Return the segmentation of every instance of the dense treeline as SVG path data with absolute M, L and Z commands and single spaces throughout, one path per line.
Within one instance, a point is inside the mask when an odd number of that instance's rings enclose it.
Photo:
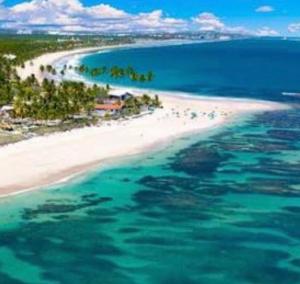
M 100 87 L 96 85 L 88 86 L 81 82 L 67 81 L 63 81 L 57 85 L 53 80 L 44 79 L 40 85 L 34 75 L 22 81 L 17 75 L 15 70 L 11 64 L 11 60 L 4 57 L 0 57 L 0 107 L 4 105 L 13 105 L 13 116 L 16 118 L 30 118 L 34 120 L 63 120 L 71 118 L 75 115 L 91 113 L 94 109 L 97 101 L 102 103 L 109 98 L 109 84 L 105 87 Z M 121 116 L 125 116 L 139 114 L 143 106 L 156 108 L 162 106 L 157 96 L 152 99 L 149 95 L 144 95 L 140 97 L 131 97 L 124 102 L 124 108 L 120 114 Z M 46 66 L 40 69 L 53 73 L 54 68 L 50 66 Z
M 16 65 L 21 64 L 26 60 L 33 57 L 46 52 L 65 49 L 74 47 L 73 40 L 71 45 L 69 41 L 57 42 L 54 38 L 48 37 L 35 38 L 31 37 L 14 37 L 7 39 L 0 35 L 0 108 L 5 105 L 12 106 L 11 118 L 29 118 L 33 120 L 62 120 L 71 119 L 78 115 L 89 115 L 95 109 L 95 105 L 98 100 L 108 100 L 109 85 L 105 87 L 93 86 L 88 86 L 81 82 L 67 81 L 56 83 L 52 80 L 46 79 L 40 84 L 33 74 L 25 80 L 21 80 L 16 71 Z M 149 81 L 153 79 L 153 73 L 139 74 L 131 67 L 125 69 L 115 66 L 111 68 L 103 67 L 89 70 L 84 66 L 78 66 L 78 72 L 89 72 L 95 76 L 106 73 L 115 78 L 118 78 L 126 76 L 136 78 L 142 81 Z M 125 102 L 126 108 L 122 114 L 136 114 L 140 112 L 141 106 L 156 107 L 161 106 L 158 97 L 152 100 L 149 96 L 145 95 L 139 98 L 134 97 Z M 40 72 L 48 72 L 55 76 L 57 71 L 50 65 L 40 67 Z M 75 68 L 77 67 L 66 66 L 59 72 L 63 75 L 67 68 Z M 85 39 L 84 44 L 91 42 Z
M 17 75 L 15 68 L 14 69 L 11 62 L 12 61 L 8 59 L 0 56 L 0 106 L 5 104 L 12 103 L 11 102 L 14 96 L 15 92 L 17 86 L 20 81 L 20 79 Z
M 33 77 L 19 83 L 17 92 L 13 100 L 14 112 L 14 116 L 21 118 L 31 118 L 39 120 L 50 120 L 59 119 L 63 120 L 71 117 L 70 116 L 82 113 L 88 113 L 94 110 L 95 100 L 101 88 L 97 86 L 88 87 L 82 82 L 63 81 L 57 85 L 52 81 L 45 79 L 41 85 L 38 84 L 34 77 Z
M 100 94 L 107 94 L 108 89 L 96 86 L 88 87 L 84 83 L 78 82 L 64 81 L 59 84 L 55 84 L 54 81 L 50 81 L 46 79 L 40 85 L 33 75 L 25 80 L 21 81 L 12 65 L 10 60 L 4 57 L 0 57 L 0 106 L 12 104 L 14 108 L 14 116 L 21 118 L 29 118 L 41 120 L 65 119 L 72 115 L 90 112 L 94 107 L 96 96 Z
M 122 112 L 122 115 L 125 116 L 137 115 L 141 113 L 141 110 L 143 106 L 146 106 L 152 108 L 160 108 L 161 106 L 161 101 L 160 101 L 158 96 L 157 95 L 153 98 L 146 94 L 143 95 L 139 97 L 132 97 L 128 98 L 125 102 L 125 107 Z
M 120 38 L 118 37 L 112 38 L 96 36 L 76 36 L 76 38 L 69 36 L 32 36 L 0 36 L 0 55 L 11 54 L 15 55 L 17 57 L 13 62 L 14 65 L 20 65 L 26 61 L 45 53 L 78 48 L 87 47 L 129 43 L 133 41 L 129 38 Z

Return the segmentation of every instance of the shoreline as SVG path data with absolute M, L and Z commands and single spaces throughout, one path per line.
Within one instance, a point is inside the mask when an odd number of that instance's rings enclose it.
M 290 107 L 288 103 L 269 100 L 257 99 L 242 97 L 239 98 L 231 97 L 214 96 L 191 93 L 180 91 L 170 91 L 161 89 L 145 88 L 140 88 L 132 86 L 127 86 L 108 83 L 112 89 L 117 89 L 126 91 L 129 90 L 139 95 L 146 93 L 150 95 L 158 94 L 162 96 L 192 100 L 223 101 L 227 100 L 231 102 L 258 103 L 266 104 L 281 108 L 283 107 L 288 108 Z M 207 43 L 211 43 L 216 41 L 190 41 L 172 40 L 164 42 L 151 41 L 147 42 L 142 41 L 137 43 L 120 46 L 108 46 L 95 51 L 102 52 L 109 52 L 120 49 L 142 48 L 155 47 L 161 47 L 166 46 L 196 44 Z M 80 50 L 76 53 L 74 53 L 57 58 L 52 63 L 55 68 L 62 68 L 63 64 L 72 65 L 80 65 L 83 57 L 93 54 L 95 52 Z M 77 74 L 73 69 L 67 71 L 65 76 L 57 75 L 54 79 L 54 81 L 58 82 L 62 80 L 81 81 L 90 86 L 95 84 L 103 87 L 107 86 L 105 82 L 97 82 L 84 77 L 83 75 Z
M 94 168 L 99 168 L 109 160 L 136 155 L 151 150 L 183 136 L 204 132 L 215 127 L 219 127 L 229 121 L 234 119 L 243 114 L 283 109 L 288 107 L 287 105 L 271 102 L 243 99 L 193 97 L 189 94 L 179 93 L 183 96 L 178 96 L 176 92 L 158 91 L 149 90 L 151 94 L 159 94 L 165 108 L 157 110 L 152 114 L 133 119 L 103 123 L 100 127 L 92 127 L 77 129 L 68 132 L 52 134 L 48 136 L 38 137 L 1 147 L 0 152 L 0 170 L 3 176 L 0 180 L 0 198 L 11 196 L 59 183 L 65 182 Z M 40 81 L 39 65 L 52 64 L 62 58 L 114 48 L 124 48 L 124 46 L 107 46 L 75 50 L 46 54 L 32 60 L 33 66 L 28 62 L 24 69 L 18 68 L 21 78 L 27 77 L 32 71 Z M 129 88 L 139 92 L 149 91 Z M 195 113 L 196 117 L 192 118 Z
M 21 79 L 24 80 L 32 74 L 36 75 L 35 76 L 40 84 L 44 78 L 43 74 L 40 71 L 40 65 L 53 65 L 64 58 L 72 57 L 78 55 L 91 54 L 96 52 L 118 50 L 116 49 L 137 48 L 159 47 L 163 46 L 178 45 L 203 43 L 199 41 L 177 40 L 171 40 L 161 41 L 151 40 L 147 41 L 143 40 L 141 41 L 136 41 L 136 43 L 119 45 L 115 45 L 99 46 L 82 48 L 74 49 L 63 51 L 47 53 L 39 56 L 31 60 L 26 61 L 24 64 L 24 68 L 17 67 L 17 72 Z
M 108 168 L 117 164 L 122 164 L 124 160 L 133 159 L 141 154 L 146 152 L 147 150 L 151 152 L 154 151 L 162 151 L 168 147 L 169 143 L 180 138 L 189 137 L 192 135 L 201 134 L 197 131 L 193 131 L 180 135 L 181 134 L 166 138 L 165 140 L 158 141 L 150 145 L 143 147 L 141 151 L 136 152 L 114 157 L 92 162 L 89 164 L 84 164 L 77 167 L 70 168 L 65 171 L 53 176 L 49 176 L 44 182 L 41 180 L 38 185 L 34 185 L 16 191 L 13 184 L 11 188 L 7 189 L 9 193 L 5 193 L 0 186 L 0 200 L 9 197 L 17 196 L 23 194 L 33 191 L 41 189 L 47 189 L 53 187 L 57 185 L 63 185 L 73 180 L 83 177 L 88 173 Z M 219 128 L 221 124 L 218 124 L 206 129 L 202 129 L 206 132 L 215 130 Z M 20 186 L 15 185 L 16 189 Z M 28 139 L 23 141 L 29 141 Z

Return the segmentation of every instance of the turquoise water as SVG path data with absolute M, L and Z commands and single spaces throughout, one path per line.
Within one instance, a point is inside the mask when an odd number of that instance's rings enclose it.
M 10 198 L 0 200 L 0 284 L 58 284 L 96 284 L 100 283 L 177 284 L 203 283 L 208 284 L 300 284 L 300 111 L 296 109 L 264 113 L 246 117 L 201 136 L 196 135 L 179 139 L 165 148 L 126 159 L 78 178 L 68 183 Z
M 252 283 L 272 283 L 293 284 L 300 283 L 300 138 L 300 115 L 298 111 L 263 113 L 241 123 L 230 125 L 205 137 L 182 138 L 165 149 L 123 161 L 119 164 L 93 173 L 67 184 L 0 201 L 0 212 L 2 221 L 0 225 L 0 283 L 10 284 L 31 283 L 201 283 Z
M 132 66 L 141 73 L 151 70 L 156 74 L 154 81 L 149 83 L 134 83 L 128 79 L 114 80 L 108 75 L 94 78 L 88 77 L 96 82 L 106 82 L 136 87 L 178 91 L 206 95 L 253 98 L 281 101 L 300 101 L 300 97 L 296 98 L 283 96 L 282 92 L 300 92 L 299 68 L 300 64 L 300 41 L 268 40 L 241 40 L 235 41 L 208 43 L 185 45 L 118 50 L 114 51 L 90 55 L 83 58 L 82 63 L 92 67 L 106 66 L 111 67 L 115 65 L 122 67 Z

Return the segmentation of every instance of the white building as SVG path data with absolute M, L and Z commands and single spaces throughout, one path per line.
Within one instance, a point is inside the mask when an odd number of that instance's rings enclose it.
M 131 91 L 131 90 L 118 89 L 114 89 L 109 91 L 109 98 L 113 100 L 117 100 L 124 101 L 129 98 L 132 97 L 133 97 L 133 95 Z
M 3 57 L 9 60 L 14 60 L 16 57 L 16 55 L 12 54 L 4 54 Z

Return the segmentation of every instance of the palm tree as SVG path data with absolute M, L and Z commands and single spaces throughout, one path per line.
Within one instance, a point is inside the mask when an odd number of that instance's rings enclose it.
M 85 71 L 86 70 L 84 65 L 80 65 L 78 70 L 80 73 L 84 73 Z
M 145 82 L 146 80 L 146 78 L 144 74 L 141 74 L 139 77 L 139 81 L 141 82 Z
M 162 106 L 162 104 L 160 100 L 159 101 L 159 96 L 157 95 L 156 94 L 153 102 L 153 106 L 158 108 Z
M 46 68 L 47 72 L 50 73 L 52 71 L 53 67 L 51 65 L 47 65 Z
M 139 76 L 136 72 L 132 72 L 134 73 L 130 74 L 130 79 L 133 81 L 138 81 L 139 80 Z
M 153 80 L 154 76 L 154 73 L 151 71 L 148 72 L 146 78 L 147 76 L 147 81 L 149 81 L 149 82 Z
M 151 97 L 149 95 L 145 94 L 141 97 L 141 102 L 142 104 L 147 106 L 151 104 Z

